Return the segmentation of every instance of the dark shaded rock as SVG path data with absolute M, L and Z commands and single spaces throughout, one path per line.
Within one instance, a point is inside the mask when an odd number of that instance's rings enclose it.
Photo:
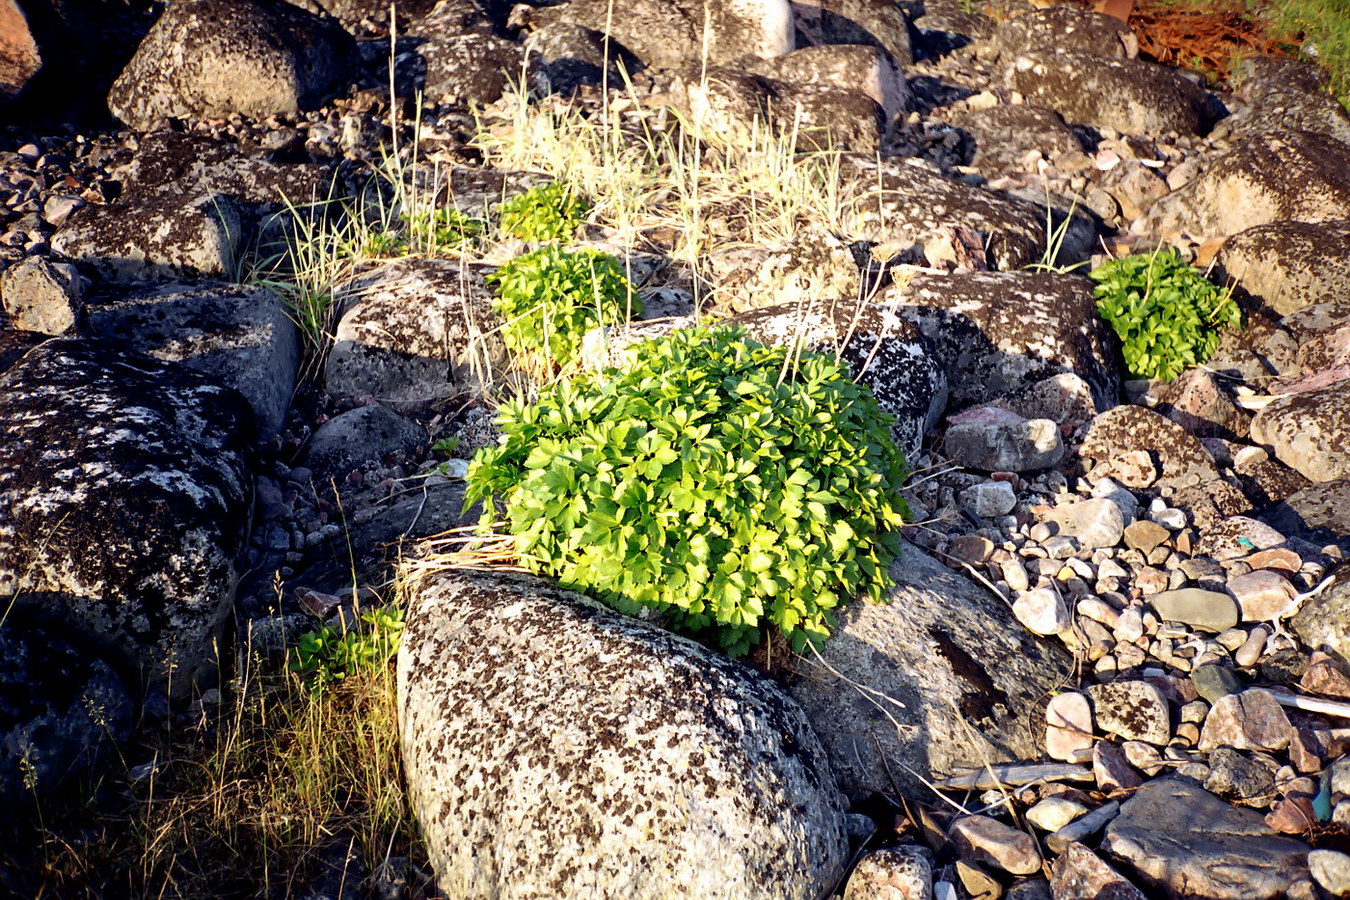
M 410 456 L 426 445 L 429 439 L 424 428 L 384 406 L 376 404 L 357 408 L 334 417 L 319 427 L 310 438 L 303 457 L 304 465 L 322 476 L 341 476 L 359 467 L 370 464 L 381 464 L 387 457 Z
M 859 44 L 877 46 L 886 51 L 897 65 L 905 66 L 914 61 L 908 23 L 899 5 L 888 0 L 793 0 L 791 7 L 797 32 L 804 44 Z
M 1291 537 L 1297 536 L 1316 544 L 1336 543 L 1350 546 L 1350 479 L 1338 479 L 1332 481 L 1308 485 L 1284 497 L 1265 517 L 1273 527 Z
M 898 281 L 881 294 L 879 302 L 894 307 L 900 316 L 916 325 L 932 344 L 937 357 L 947 369 L 952 405 L 959 407 L 990 401 L 1003 394 L 1018 391 L 1050 376 L 1069 372 L 1087 381 L 1099 410 L 1115 405 L 1119 389 L 1114 338 L 1109 327 L 1097 315 L 1090 282 L 1074 276 L 1045 273 L 1011 272 L 916 276 L 903 283 Z
M 1199 483 L 1175 489 L 1168 503 L 1186 512 L 1192 524 L 1202 532 L 1231 517 L 1252 511 L 1252 504 L 1240 486 L 1221 480 Z
M 1298 131 L 1280 131 L 1244 140 L 1222 157 L 1212 162 L 1202 175 L 1161 200 L 1131 226 L 1132 232 L 1165 237 L 1181 233 L 1210 238 L 1232 235 L 1260 225 L 1284 221 L 1321 222 L 1345 219 L 1350 205 L 1350 146 L 1324 135 Z
M 1315 650 L 1323 650 L 1343 663 L 1350 663 L 1350 569 L 1342 568 L 1335 575 L 1332 583 L 1316 595 L 1305 600 L 1299 612 L 1294 615 L 1290 621 L 1292 629 L 1307 646 Z
M 1280 315 L 1286 315 L 1313 304 L 1332 303 L 1345 299 L 1345 285 L 1350 282 L 1350 220 L 1318 223 L 1280 222 L 1259 226 L 1234 235 L 1225 241 L 1216 257 L 1216 277 L 1224 282 L 1236 282 L 1241 294 Z
M 1010 58 L 1025 53 L 1033 53 L 1052 46 L 1055 50 L 1102 58 L 1123 57 L 1134 58 L 1138 53 L 1138 42 L 1130 28 L 1122 21 L 1113 17 L 1072 6 L 1053 6 L 1043 9 L 1034 9 L 1006 20 L 995 29 L 989 41 L 996 55 Z
M 1240 329 L 1225 329 L 1219 332 L 1219 343 L 1214 355 L 1207 363 L 1207 367 L 1226 376 L 1235 376 L 1243 380 L 1258 382 L 1272 375 L 1291 376 L 1299 374 L 1298 361 L 1298 341 L 1293 333 L 1283 325 L 1283 321 L 1260 306 L 1248 311 L 1244 317 L 1244 327 Z
M 1137 59 L 1106 58 L 1078 53 L 1027 52 L 1013 60 L 1007 72 L 1007 87 L 1022 92 L 1030 104 L 1052 108 L 1072 124 L 1109 128 L 1124 132 L 1173 131 L 1183 134 L 1199 134 L 1204 129 L 1207 100 L 1204 90 L 1171 68 Z
M 1120 815 L 1108 825 L 1102 848 L 1127 864 L 1152 887 L 1168 897 L 1203 897 L 1218 900 L 1263 900 L 1284 896 L 1287 887 L 1308 877 L 1306 865 L 1307 846 L 1291 838 L 1276 835 L 1255 811 L 1233 808 L 1192 782 L 1178 778 L 1159 778 L 1145 784 L 1122 806 Z
M 1267 766 L 1246 757 L 1230 747 L 1221 747 L 1212 752 L 1209 758 L 1210 774 L 1204 782 L 1205 789 L 1223 798 L 1246 805 L 1267 806 L 1276 795 L 1274 774 Z
M 567 22 L 555 22 L 530 30 L 524 42 L 525 53 L 529 54 L 538 78 L 545 82 L 550 93 L 570 94 L 583 84 L 602 84 L 607 77 L 611 85 L 623 85 L 623 73 L 634 74 L 644 67 L 639 59 L 615 40 L 607 40 L 602 32 Z
M 109 107 L 116 116 L 133 128 L 148 130 L 159 118 L 225 116 L 236 112 L 261 117 L 274 113 L 296 114 L 320 105 L 346 86 L 357 66 L 354 40 L 332 18 L 315 16 L 280 0 L 196 0 L 190 3 L 169 4 L 109 93 Z
M 1156 411 L 1179 425 L 1196 437 L 1216 437 L 1231 441 L 1244 438 L 1248 435 L 1251 416 L 1236 403 L 1225 387 L 1225 382 L 1207 368 L 1194 368 L 1184 372 L 1160 391 Z
M 1123 405 L 1099 414 L 1089 425 L 1079 449 L 1080 458 L 1104 464 L 1106 476 L 1122 465 L 1123 454 L 1139 451 L 1150 455 L 1159 474 L 1158 483 L 1179 488 L 1218 482 L 1219 475 L 1214 459 L 1197 438 L 1175 423 L 1152 411 L 1139 406 Z
M 400 27 L 404 27 L 408 22 L 417 20 L 429 13 L 436 4 L 436 0 L 368 0 L 289 0 L 297 5 L 315 12 L 322 10 L 332 16 L 350 30 L 365 23 L 387 25 L 391 7 L 395 10 Z
M 1276 460 L 1266 459 L 1253 462 L 1238 461 L 1234 468 L 1243 491 L 1254 508 L 1262 508 L 1280 503 L 1291 496 L 1309 488 L 1313 485 L 1307 478 Z M 1277 529 L 1291 536 L 1298 532 L 1293 528 L 1286 528 L 1276 525 Z
M 1049 157 L 1082 149 L 1078 139 L 1058 114 L 1051 110 L 1029 105 L 1000 105 L 958 116 L 952 123 L 971 136 L 974 150 L 969 164 L 991 173 L 1021 172 L 1023 168 L 1022 161 L 1030 151 L 1038 151 Z
M 673 895 L 812 900 L 831 890 L 847 859 L 844 813 L 826 755 L 798 706 L 773 682 L 743 664 L 538 579 L 506 574 L 448 570 L 424 578 L 412 590 L 412 606 L 398 653 L 398 694 L 402 750 L 411 801 L 442 891 L 457 897 L 538 898 L 542 897 L 653 898 Z
M 268 438 L 280 430 L 296 384 L 301 353 L 299 332 L 280 298 L 267 288 L 207 283 L 169 285 L 157 288 L 133 290 L 129 294 L 91 305 L 87 311 L 88 333 L 120 347 L 167 361 L 178 362 L 240 392 L 251 404 L 261 438 Z
M 1067 676 L 1072 661 L 1060 647 L 1030 634 L 1017 623 L 1006 606 L 980 587 L 907 543 L 890 571 L 895 582 L 884 605 L 853 603 L 840 612 L 838 628 L 821 650 L 823 664 L 811 656 L 794 657 L 790 691 L 805 709 L 829 753 L 841 787 L 855 799 L 874 791 L 897 792 L 913 797 L 927 796 L 922 780 L 960 768 L 1040 756 L 1040 737 L 1025 726 L 1028 721 L 1041 721 L 1040 705 Z M 838 679 L 827 666 L 859 686 Z
M 771 59 L 749 58 L 737 62 L 737 66 L 747 71 L 776 81 L 811 85 L 860 93 L 870 98 L 882 108 L 887 120 L 906 110 L 909 103 L 909 91 L 903 72 L 881 48 L 865 44 L 825 44 L 796 50 Z
M 153 694 L 168 690 L 172 699 L 187 698 L 197 685 L 213 685 L 217 647 L 236 586 L 235 559 L 245 537 L 252 488 L 246 457 L 252 442 L 251 412 L 242 396 L 182 367 L 72 339 L 56 338 L 33 350 L 0 378 L 0 420 L 5 426 L 0 445 L 0 596 L 14 597 L 16 608 L 31 608 L 55 618 L 67 632 L 99 644 L 133 684 L 146 683 Z
M 5 329 L 0 331 L 0 374 L 2 374 L 19 361 L 29 350 L 47 340 L 49 336 L 41 333 Z
M 925 0 L 921 3 L 911 6 L 916 58 L 935 58 L 948 54 L 977 40 L 982 40 L 991 36 L 997 26 L 995 22 L 989 15 L 957 0 Z
M 1252 440 L 1271 447 L 1281 461 L 1316 483 L 1350 477 L 1350 380 L 1343 380 L 1324 387 L 1279 397 L 1259 411 L 1251 423 Z
M 1289 77 L 1255 78 L 1244 83 L 1239 91 L 1248 103 L 1223 122 L 1229 134 L 1258 135 L 1272 131 L 1296 130 L 1321 133 L 1342 141 L 1350 141 L 1350 117 L 1335 97 L 1320 88 L 1308 89 Z
M 427 101 L 438 103 L 470 102 L 487 104 L 498 100 L 510 85 L 525 78 L 527 85 L 533 82 L 533 66 L 525 66 L 525 50 L 521 45 L 492 34 L 468 33 L 426 39 L 417 46 L 416 51 L 424 64 L 418 85 Z

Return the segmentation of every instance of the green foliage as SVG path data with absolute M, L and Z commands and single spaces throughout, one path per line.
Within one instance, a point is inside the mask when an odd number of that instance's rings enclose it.
M 469 469 L 467 503 L 501 496 L 522 563 L 630 613 L 656 607 L 672 627 L 692 633 L 714 632 L 729 653 L 743 654 L 769 624 L 791 638 L 794 649 L 829 636 L 835 607 L 856 597 L 882 600 L 906 507 L 898 492 L 907 474 L 903 457 L 892 441 L 888 419 L 868 390 L 855 384 L 835 357 L 767 347 L 746 339 L 740 329 L 723 327 L 685 330 L 639 345 L 629 368 L 562 381 L 544 389 L 535 404 L 506 403 L 498 420 L 505 442 L 479 451 Z
M 438 456 L 445 457 L 451 456 L 458 447 L 461 439 L 457 436 L 440 439 L 433 443 L 430 448 L 432 453 Z
M 345 622 L 338 628 L 325 624 L 301 637 L 288 664 L 289 669 L 305 679 L 314 693 L 320 693 L 329 685 L 361 671 L 375 669 L 386 664 L 397 651 L 400 634 L 404 626 L 404 612 L 397 607 L 388 606 L 367 611 L 361 615 L 357 625 L 348 628 Z
M 537 242 L 557 242 L 569 240 L 583 222 L 590 206 L 568 186 L 559 181 L 533 188 L 504 201 L 499 207 L 500 225 L 504 234 L 523 240 Z
M 515 352 L 541 354 L 544 359 L 560 367 L 573 360 L 587 331 L 601 324 L 613 325 L 643 310 L 617 258 L 591 249 L 565 250 L 551 244 L 512 260 L 488 277 L 488 283 L 496 290 L 493 306 L 507 321 L 502 333 L 505 344 Z
M 458 249 L 475 243 L 487 233 L 487 221 L 471 216 L 454 207 L 441 207 L 428 211 L 417 211 L 408 218 L 409 230 L 432 252 Z
M 1184 263 L 1174 247 L 1111 261 L 1089 273 L 1098 286 L 1094 290 L 1099 314 L 1110 323 L 1120 339 L 1127 370 L 1132 377 L 1171 380 L 1190 367 L 1204 363 L 1213 355 L 1218 343 L 1218 329 L 1241 326 L 1241 313 L 1228 290 L 1218 288 L 1196 269 Z

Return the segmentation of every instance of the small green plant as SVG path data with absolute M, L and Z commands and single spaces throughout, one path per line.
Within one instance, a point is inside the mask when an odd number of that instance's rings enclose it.
M 537 242 L 559 242 L 571 239 L 584 220 L 590 205 L 563 182 L 554 182 L 530 189 L 503 202 L 499 208 L 500 224 L 503 234 L 522 240 Z
M 360 671 L 375 669 L 386 664 L 397 651 L 399 637 L 404 625 L 404 612 L 394 605 L 365 611 L 360 617 L 358 625 L 348 627 L 345 622 L 338 628 L 325 624 L 301 637 L 288 664 L 290 670 L 301 676 L 315 693 Z
M 796 650 L 830 635 L 834 608 L 859 596 L 880 601 L 889 583 L 887 567 L 896 554 L 905 505 L 898 492 L 907 473 L 903 457 L 892 441 L 888 419 L 867 389 L 855 384 L 837 358 L 756 344 L 733 327 L 684 330 L 636 347 L 629 367 L 557 382 L 542 391 L 536 404 L 505 403 L 498 419 L 504 443 L 478 451 L 468 473 L 467 503 L 501 497 L 521 563 L 632 614 L 646 606 L 660 610 L 671 627 L 695 634 L 710 632 L 733 655 L 747 651 L 767 625 L 782 631 Z
M 458 447 L 461 439 L 457 436 L 439 439 L 431 445 L 431 452 L 437 456 L 446 457 L 451 456 Z
M 1241 313 L 1228 290 L 1218 288 L 1196 269 L 1186 264 L 1175 248 L 1170 248 L 1110 261 L 1090 272 L 1090 278 L 1097 283 L 1094 293 L 1099 313 L 1110 324 L 1120 339 L 1127 371 L 1134 378 L 1159 378 L 1170 381 L 1186 369 L 1207 362 L 1217 348 L 1219 329 L 1241 326 Z
M 643 311 L 618 258 L 590 249 L 566 250 L 550 245 L 509 261 L 486 279 L 495 290 L 494 309 L 507 320 L 502 333 L 506 346 L 517 353 L 541 355 L 547 366 L 564 366 L 576 356 L 585 333 L 598 325 L 613 325 Z
M 408 217 L 408 227 L 417 242 L 431 252 L 454 250 L 473 244 L 487 233 L 487 221 L 471 216 L 456 208 L 450 207 L 441 207 L 433 210 L 420 210 Z

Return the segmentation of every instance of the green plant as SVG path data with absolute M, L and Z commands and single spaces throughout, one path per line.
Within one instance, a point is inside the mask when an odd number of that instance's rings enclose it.
M 744 653 L 768 624 L 789 636 L 795 649 L 829 636 L 835 607 L 858 596 L 882 600 L 906 507 L 898 492 L 907 472 L 889 431 L 889 421 L 867 389 L 854 384 L 837 358 L 754 343 L 740 329 L 720 327 L 685 330 L 637 346 L 630 367 L 558 382 L 542 390 L 537 403 L 509 402 L 499 412 L 503 444 L 479 451 L 469 469 L 467 503 L 500 496 L 523 564 L 630 613 L 649 606 L 662 611 L 668 625 L 695 634 L 711 630 L 730 653 Z
M 583 222 L 590 205 L 564 183 L 556 181 L 523 192 L 503 202 L 499 207 L 500 225 L 504 234 L 523 240 L 538 242 L 558 242 L 570 239 Z
M 399 637 L 404 625 L 404 611 L 394 606 L 387 606 L 362 613 L 359 620 L 363 627 L 349 626 L 344 622 L 338 628 L 325 624 L 301 637 L 288 664 L 289 669 L 307 681 L 313 691 L 320 692 L 330 684 L 360 671 L 378 668 L 387 664 L 397 650 Z
M 574 358 L 587 331 L 599 325 L 613 325 L 643 310 L 617 258 L 591 249 L 565 250 L 551 244 L 507 262 L 486 279 L 495 291 L 493 307 L 507 320 L 502 333 L 505 344 L 514 352 L 540 354 L 547 365 L 564 366 Z
M 1228 290 L 1217 287 L 1198 270 L 1184 262 L 1176 249 L 1170 247 L 1156 252 L 1112 260 L 1092 271 L 1089 277 L 1097 283 L 1094 293 L 1099 314 L 1110 323 L 1121 341 L 1124 360 L 1130 376 L 1137 378 L 1159 378 L 1170 381 L 1186 369 L 1208 361 L 1218 345 L 1218 329 L 1241 326 L 1241 313 Z
M 426 247 L 429 252 L 456 250 L 475 242 L 486 234 L 487 224 L 485 220 L 469 215 L 454 207 L 442 207 L 428 210 L 418 210 L 407 217 L 408 228 L 418 244 Z

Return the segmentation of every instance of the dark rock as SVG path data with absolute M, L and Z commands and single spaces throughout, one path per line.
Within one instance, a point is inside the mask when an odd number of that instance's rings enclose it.
M 906 66 L 913 61 L 909 24 L 899 5 L 888 0 L 794 0 L 791 6 L 797 32 L 805 45 L 830 44 L 859 44 L 881 47 L 898 66 Z
M 218 640 L 230 611 L 236 581 L 235 558 L 243 542 L 252 490 L 246 458 L 252 442 L 251 412 L 242 396 L 180 366 L 60 337 L 33 350 L 0 378 L 0 418 L 5 432 L 0 444 L 0 595 L 13 597 L 17 608 L 32 608 L 54 617 L 70 633 L 100 644 L 133 684 L 146 682 L 153 693 L 169 690 L 174 700 L 189 697 L 196 686 L 212 684 Z
M 885 52 L 878 47 L 864 44 L 826 44 L 803 48 L 771 59 L 749 58 L 737 61 L 737 65 L 747 71 L 776 81 L 803 84 L 861 93 L 870 98 L 881 107 L 887 120 L 906 110 L 909 102 L 909 93 L 904 74 Z
M 1056 50 L 1102 58 L 1123 57 L 1134 58 L 1138 52 L 1138 41 L 1127 25 L 1117 18 L 1071 6 L 1053 6 L 1043 9 L 1034 9 L 1008 19 L 996 28 L 990 38 L 990 43 L 998 56 L 1011 57 L 1052 47 Z
M 1318 544 L 1334 543 L 1350 545 L 1350 479 L 1340 479 L 1307 486 L 1287 496 L 1264 516 L 1272 526 L 1290 536 L 1297 536 Z
M 543 895 L 648 898 L 678 895 L 813 900 L 832 889 L 847 862 L 844 813 L 825 754 L 798 706 L 776 684 L 745 665 L 538 579 L 506 574 L 448 570 L 422 579 L 412 590 L 412 608 L 399 648 L 398 683 L 401 740 L 411 802 L 442 890 L 454 896 L 538 897 Z
M 1257 461 L 1239 461 L 1235 467 L 1235 471 L 1245 493 L 1254 508 L 1263 508 L 1283 503 L 1289 498 L 1314 486 L 1307 478 L 1276 460 L 1266 459 Z M 1313 519 L 1324 520 L 1328 524 L 1332 521 L 1323 514 L 1312 515 L 1308 520 L 1307 528 L 1300 532 L 1301 526 L 1282 518 L 1279 523 L 1271 515 L 1283 515 L 1277 511 L 1266 516 L 1274 527 L 1290 536 L 1323 526 L 1319 524 L 1312 524 Z M 1325 511 L 1333 514 L 1337 506 L 1325 507 Z M 1328 482 L 1329 487 L 1337 482 Z
M 0 374 L 2 374 L 19 361 L 30 350 L 48 339 L 48 335 L 27 331 L 5 330 L 0 330 Z
M 1316 222 L 1278 222 L 1259 226 L 1234 235 L 1226 240 L 1216 256 L 1215 276 L 1224 282 L 1235 282 L 1243 295 L 1282 316 L 1315 304 L 1332 303 L 1345 299 L 1344 287 L 1350 280 L 1350 221 Z
M 343 0 L 291 0 L 295 5 L 307 8 L 312 6 L 331 15 L 349 29 L 353 29 L 367 22 L 378 25 L 386 24 L 393 6 L 400 27 L 405 27 L 408 22 L 417 20 L 428 14 L 436 4 L 436 0 Z
M 1245 757 L 1234 749 L 1222 747 L 1210 754 L 1209 762 L 1211 773 L 1204 783 L 1205 789 L 1228 800 L 1254 806 L 1267 806 L 1276 795 L 1274 774 L 1267 766 Z
M 418 85 L 427 101 L 435 103 L 491 103 L 499 99 L 510 85 L 524 78 L 528 87 L 537 76 L 532 65 L 527 67 L 524 48 L 519 44 L 491 34 L 470 33 L 431 38 L 418 44 L 416 51 L 424 64 Z
M 311 437 L 304 453 L 303 464 L 321 476 L 341 476 L 361 466 L 382 463 L 386 457 L 411 456 L 429 440 L 424 428 L 384 406 L 376 404 L 357 408 L 332 418 L 319 427 Z
M 970 135 L 975 148 L 969 164 L 987 172 L 1003 174 L 1023 171 L 1023 160 L 1030 151 L 1039 151 L 1048 158 L 1082 149 L 1077 137 L 1056 112 L 1041 107 L 1025 105 L 1000 105 L 955 117 L 953 124 Z M 1055 7 L 1062 10 L 1070 7 Z
M 616 41 L 606 39 L 603 33 L 569 22 L 555 22 L 530 30 L 524 42 L 524 50 L 530 57 L 538 78 L 547 84 L 547 91 L 568 95 L 584 84 L 603 84 L 607 76 L 611 85 L 623 85 L 623 73 L 634 74 L 643 68 L 641 61 Z

